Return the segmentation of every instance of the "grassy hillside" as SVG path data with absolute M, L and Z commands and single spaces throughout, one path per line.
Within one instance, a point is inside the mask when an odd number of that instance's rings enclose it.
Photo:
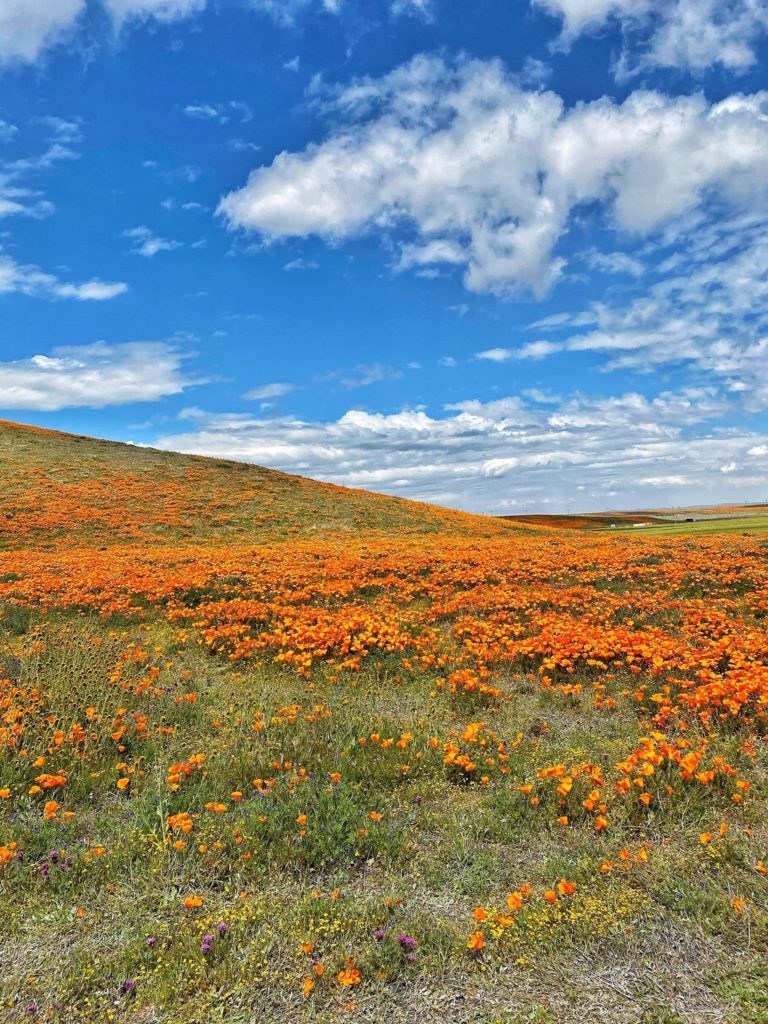
M 631 532 L 520 528 L 240 466 L 7 426 L 1 428 L 0 673 L 0 1020 L 4 1024 L 412 1024 L 767 1024 L 768 1009 L 768 546 L 758 535 L 653 537 Z
M 318 536 L 340 533 L 401 532 L 499 533 L 497 522 L 414 502 L 336 486 L 236 462 L 195 457 L 73 435 L 0 421 L 0 478 L 3 487 L 0 511 L 0 546 L 52 546 L 61 541 L 82 544 L 113 543 L 117 541 L 163 543 L 198 541 L 224 542 L 273 540 L 296 534 Z

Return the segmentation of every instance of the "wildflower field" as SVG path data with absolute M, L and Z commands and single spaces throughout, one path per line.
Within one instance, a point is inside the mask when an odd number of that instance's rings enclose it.
M 759 533 L 657 537 L 516 525 L 314 483 L 260 470 L 0 424 L 0 1020 L 52 1022 L 474 1022 L 478 1024 L 768 1022 L 768 537 Z

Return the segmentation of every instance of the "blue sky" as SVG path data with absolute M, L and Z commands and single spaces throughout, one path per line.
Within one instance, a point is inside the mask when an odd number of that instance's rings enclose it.
M 165 448 L 238 458 L 319 478 L 485 512 L 561 511 L 768 499 L 768 93 L 768 0 L 250 0 L 0 0 L 0 417 Z

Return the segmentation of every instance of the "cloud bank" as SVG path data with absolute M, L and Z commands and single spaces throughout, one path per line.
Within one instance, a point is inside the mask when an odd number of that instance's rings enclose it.
M 712 388 L 690 388 L 649 399 L 635 392 L 608 398 L 573 397 L 563 400 L 543 395 L 510 397 L 490 402 L 470 400 L 448 407 L 440 417 L 411 409 L 388 415 L 353 409 L 334 422 L 318 423 L 287 417 L 269 419 L 243 414 L 209 414 L 192 408 L 182 418 L 192 429 L 161 437 L 156 443 L 161 448 L 248 461 L 349 486 L 375 490 L 477 511 L 504 513 L 532 509 L 599 508 L 686 502 L 723 491 L 723 475 L 727 473 L 729 492 L 735 497 L 761 496 L 768 481 L 768 447 L 765 436 L 744 431 L 707 429 L 708 423 L 722 414 L 726 400 Z
M 761 208 L 768 195 L 768 93 L 734 96 L 712 105 L 701 95 L 671 97 L 652 91 L 636 91 L 622 103 L 606 98 L 568 108 L 556 93 L 522 89 L 499 61 L 462 60 L 452 65 L 437 57 L 420 56 L 380 79 L 365 78 L 338 92 L 331 105 L 340 122 L 323 141 L 296 153 L 280 153 L 270 165 L 255 169 L 244 186 L 225 196 L 218 209 L 231 227 L 255 232 L 267 240 L 318 236 L 333 244 L 366 233 L 397 234 L 401 267 L 462 266 L 467 289 L 504 296 L 524 289 L 543 296 L 563 272 L 565 262 L 556 249 L 580 208 L 595 207 L 604 226 L 634 237 L 650 236 L 675 219 L 715 201 L 733 209 Z

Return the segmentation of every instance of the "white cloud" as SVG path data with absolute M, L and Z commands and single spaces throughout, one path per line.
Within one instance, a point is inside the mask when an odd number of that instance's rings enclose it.
M 162 238 L 156 235 L 145 225 L 124 231 L 122 236 L 135 240 L 136 244 L 131 251 L 136 254 L 150 258 L 163 251 L 171 251 L 180 247 L 180 242 Z
M 236 100 L 218 103 L 192 103 L 185 106 L 183 111 L 186 116 L 193 119 L 215 121 L 222 125 L 228 123 L 236 116 L 241 123 L 249 123 L 253 118 L 253 113 L 249 105 L 243 101 Z
M 26 360 L 0 363 L 0 408 L 55 411 L 68 407 L 88 407 L 92 408 L 155 400 L 182 392 L 186 388 L 202 381 L 186 376 L 182 371 L 184 355 L 165 342 L 137 342 L 115 345 L 99 342 L 84 346 L 55 348 L 51 355 L 38 355 Z
M 624 252 L 601 252 L 593 247 L 580 254 L 588 266 L 608 274 L 627 274 L 634 277 L 642 276 L 645 271 L 645 266 L 642 261 Z
M 732 462 L 743 466 L 749 451 L 761 448 L 767 437 L 743 431 L 718 431 L 710 425 L 726 410 L 725 400 L 711 389 L 689 389 L 649 398 L 633 393 L 602 400 L 580 396 L 558 400 L 545 394 L 544 403 L 515 396 L 490 402 L 465 401 L 448 408 L 443 416 L 430 416 L 424 411 L 406 410 L 389 415 L 353 409 L 329 423 L 309 422 L 289 417 L 267 419 L 240 414 L 218 415 L 195 410 L 190 431 L 162 437 L 156 442 L 161 448 L 239 459 L 339 483 L 480 511 L 498 511 L 506 507 L 572 509 L 648 505 L 647 487 L 653 487 L 655 500 L 661 504 L 762 497 L 768 478 L 768 464 L 758 470 L 753 459 L 748 475 L 736 472 L 724 476 L 720 468 Z
M 475 359 L 501 363 L 511 360 L 536 360 L 543 359 L 557 352 L 563 351 L 564 345 L 560 343 L 554 343 L 543 339 L 528 343 L 517 348 L 494 348 L 479 352 L 475 354 Z
M 0 217 L 15 215 L 23 215 L 35 218 L 42 218 L 51 214 L 54 208 L 52 203 L 42 198 L 40 194 L 27 188 L 12 184 L 8 176 L 0 175 Z
M 319 268 L 319 264 L 313 260 L 309 260 L 299 257 L 290 261 L 284 265 L 284 270 L 291 272 L 303 270 L 313 270 Z
M 420 57 L 379 79 L 365 78 L 338 92 L 333 105 L 341 121 L 322 143 L 310 144 L 303 152 L 279 154 L 271 165 L 254 169 L 245 186 L 224 197 L 219 208 L 231 227 L 256 231 L 268 240 L 317 235 L 332 243 L 367 232 L 392 233 L 404 227 L 417 237 L 401 248 L 401 267 L 462 263 L 468 289 L 505 295 L 521 287 L 542 295 L 562 273 L 563 261 L 554 250 L 580 206 L 590 204 L 601 211 L 605 225 L 639 236 L 649 235 L 715 196 L 731 206 L 761 207 L 768 193 L 768 94 L 737 95 L 710 106 L 702 95 L 671 97 L 648 91 L 635 92 L 621 104 L 607 98 L 567 108 L 555 93 L 523 91 L 498 61 L 461 60 L 453 67 L 437 57 Z
M 0 253 L 0 295 L 14 293 L 51 298 L 72 298 L 85 301 L 91 300 L 100 301 L 116 297 L 128 291 L 128 285 L 122 282 L 104 282 L 96 279 L 78 284 L 62 282 L 57 276 L 44 272 L 37 266 L 20 264 L 7 255 Z
M 278 24 L 289 25 L 305 10 L 310 7 L 316 6 L 330 14 L 339 14 L 341 9 L 341 0 L 320 0 L 317 4 L 315 0 L 250 0 L 251 6 L 270 15 Z
M 644 17 L 649 13 L 653 0 L 531 0 L 535 5 L 562 19 L 564 34 L 569 40 L 584 32 L 600 28 L 612 17 L 627 19 Z
M 768 409 L 768 218 L 755 216 L 736 218 L 713 225 L 691 224 L 684 234 L 685 250 L 676 250 L 677 258 L 662 260 L 665 271 L 670 264 L 676 270 L 625 302 L 599 302 L 571 317 L 557 317 L 532 325 L 538 329 L 548 322 L 550 330 L 565 329 L 571 332 L 557 347 L 575 352 L 595 352 L 606 358 L 605 369 L 651 371 L 663 365 L 676 363 L 720 384 L 751 412 Z
M 102 301 L 116 297 L 126 292 L 129 288 L 125 283 L 119 282 L 110 283 L 97 280 L 93 280 L 79 285 L 65 284 L 60 284 L 56 286 L 55 294 L 63 298 L 74 298 L 82 300 L 89 300 Z
M 485 360 L 497 363 L 502 363 L 514 358 L 514 350 L 508 348 L 496 347 L 487 350 L 481 351 L 475 354 L 475 358 L 479 360 Z
M 464 248 L 459 243 L 446 239 L 434 239 L 423 244 L 406 244 L 401 247 L 399 260 L 395 269 L 401 271 L 438 264 L 448 264 L 461 265 L 466 263 L 466 254 Z
M 196 119 L 209 120 L 220 120 L 221 114 L 219 107 L 208 104 L 188 104 L 184 109 L 184 113 L 189 117 Z
M 648 487 L 681 487 L 686 485 L 689 481 L 687 477 L 683 475 L 667 475 L 665 476 L 654 476 L 641 478 L 638 482 L 641 486 Z
M 539 340 L 527 343 L 518 349 L 514 351 L 514 357 L 518 359 L 526 359 L 537 360 L 542 359 L 562 350 L 563 345 L 545 340 Z
M 0 216 L 19 215 L 42 218 L 52 214 L 54 207 L 37 188 L 25 184 L 26 177 L 54 169 L 60 162 L 78 159 L 79 154 L 72 146 L 82 138 L 79 123 L 54 117 L 36 118 L 36 122 L 50 130 L 44 149 L 33 156 L 22 157 L 3 163 L 0 173 Z
M 244 140 L 240 138 L 231 138 L 228 144 L 234 151 L 241 152 L 255 152 L 260 150 L 261 146 L 251 141 Z
M 248 400 L 266 400 L 285 396 L 293 390 L 293 385 L 289 383 L 273 383 L 258 387 L 248 391 L 243 397 Z
M 402 375 L 398 370 L 381 363 L 369 364 L 359 364 L 351 370 L 343 370 L 335 371 L 325 376 L 322 380 L 331 381 L 338 381 L 342 388 L 350 390 L 368 386 L 372 384 L 399 379 Z
M 562 43 L 567 46 L 579 34 L 599 31 L 610 22 L 620 23 L 628 44 L 618 69 L 624 74 L 649 66 L 680 68 L 699 73 L 716 64 L 736 72 L 744 71 L 756 62 L 756 46 L 768 30 L 768 3 L 764 0 L 531 0 L 534 4 L 561 18 L 563 27 Z
M 85 0 L 0 0 L 0 61 L 35 61 L 45 49 L 66 38 L 85 9 Z
M 87 5 L 86 0 L 0 0 L 0 62 L 36 62 L 46 49 L 68 39 L 76 29 Z M 153 17 L 163 21 L 170 21 L 198 13 L 204 9 L 206 0 L 102 0 L 103 5 L 118 26 L 128 19 Z
M 115 21 L 119 24 L 131 18 L 144 18 L 153 17 L 161 21 L 171 21 L 191 16 L 200 12 L 206 7 L 206 0 L 103 0 L 104 5 Z
M 435 15 L 435 3 L 431 0 L 392 0 L 390 7 L 391 12 L 395 17 L 404 16 L 410 16 L 419 18 L 425 21 L 430 21 L 434 19 Z

